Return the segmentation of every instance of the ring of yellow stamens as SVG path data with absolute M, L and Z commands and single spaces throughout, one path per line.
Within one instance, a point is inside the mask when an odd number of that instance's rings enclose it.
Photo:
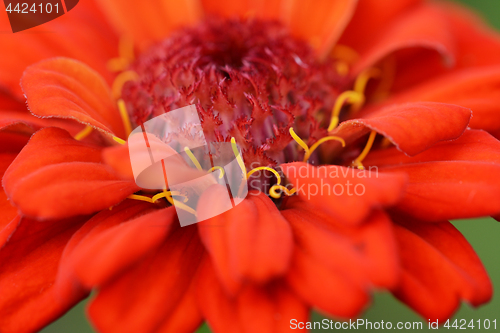
M 290 196 L 297 192 L 296 191 L 295 187 L 290 190 L 284 186 L 282 185 L 275 185 L 271 187 L 269 191 L 270 196 L 276 199 L 278 199 L 281 197 L 281 193 L 276 192 L 276 190 L 280 190 L 288 196 Z
M 192 162 L 198 170 L 203 170 L 199 162 L 187 145 L 184 149 L 184 150 Z
M 340 94 L 337 98 L 333 107 L 332 112 L 330 123 L 327 130 L 330 132 L 336 128 L 339 122 L 339 118 L 340 112 L 345 103 L 352 103 L 354 108 L 359 108 L 364 102 L 364 95 L 352 90 L 348 90 Z
M 292 127 L 290 127 L 289 132 L 292 137 L 305 151 L 303 162 L 307 162 L 310 157 L 315 150 L 324 142 L 334 140 L 340 142 L 343 148 L 346 144 L 345 142 L 341 137 L 333 136 L 328 136 L 323 138 L 319 140 L 314 144 L 310 147 L 308 147 L 306 143 L 295 133 Z
M 370 134 L 367 142 L 363 150 L 359 156 L 352 162 L 352 165 L 356 167 L 361 170 L 364 170 L 364 166 L 363 166 L 362 162 L 364 159 L 368 154 L 372 146 L 375 139 L 377 132 L 372 130 Z
M 93 130 L 94 129 L 90 126 L 86 126 L 85 128 L 74 136 L 74 139 L 79 141 L 83 139 L 89 135 Z

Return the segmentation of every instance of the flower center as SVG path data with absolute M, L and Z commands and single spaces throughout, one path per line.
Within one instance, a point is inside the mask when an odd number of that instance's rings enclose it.
M 231 20 L 209 19 L 194 27 L 180 30 L 169 38 L 155 45 L 137 58 L 130 68 L 137 76 L 136 80 L 127 82 L 122 91 L 122 97 L 133 123 L 137 126 L 152 118 L 175 109 L 193 104 L 197 106 L 207 141 L 230 141 L 233 136 L 242 149 L 243 158 L 248 169 L 264 166 L 274 166 L 281 163 L 302 159 L 303 152 L 290 133 L 290 127 L 295 128 L 297 135 L 310 146 L 328 135 L 327 131 L 330 120 L 330 113 L 339 94 L 345 90 L 347 82 L 339 73 L 332 59 L 320 64 L 308 44 L 291 36 L 285 27 L 277 22 L 254 20 Z M 312 148 L 308 157 L 312 162 L 319 162 Z

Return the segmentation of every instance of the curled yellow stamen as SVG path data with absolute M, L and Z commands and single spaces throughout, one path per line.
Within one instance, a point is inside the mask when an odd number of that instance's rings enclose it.
M 223 168 L 219 166 L 215 166 L 213 167 L 207 172 L 211 173 L 209 172 L 214 172 L 216 170 L 220 170 L 219 180 L 220 178 L 221 180 L 224 176 L 225 172 L 224 168 Z
M 328 128 L 328 132 L 329 132 L 336 128 L 339 122 L 339 118 L 340 112 L 345 102 L 352 103 L 356 107 L 361 106 L 364 101 L 364 95 L 361 94 L 355 91 L 345 91 L 338 96 L 335 102 L 332 112 L 331 120 Z
M 354 91 L 362 95 L 364 95 L 365 89 L 368 82 L 371 78 L 376 78 L 380 77 L 381 73 L 381 71 L 377 68 L 368 68 L 360 74 L 358 76 L 356 79 L 354 86 Z
M 233 152 L 242 171 L 245 178 L 246 180 L 246 174 L 247 174 L 245 165 L 240 154 L 236 145 L 236 142 L 234 137 L 232 137 L 231 140 L 231 144 Z
M 269 167 L 258 167 L 253 169 L 247 173 L 247 178 L 248 178 L 254 173 L 261 170 L 266 170 L 271 172 L 276 176 L 277 180 L 277 185 L 281 184 L 281 178 L 278 172 L 275 170 Z
M 145 196 L 132 194 L 133 195 L 129 195 L 127 198 L 135 200 L 143 201 L 151 203 L 155 203 L 154 202 L 152 199 L 152 198 Z
M 335 136 L 328 136 L 319 140 L 311 146 L 304 156 L 304 160 L 302 161 L 306 162 L 314 151 L 324 142 L 334 140 L 340 142 L 342 145 L 342 147 L 345 147 L 346 143 L 345 142 L 341 137 Z
M 372 146 L 376 136 L 376 131 L 371 131 L 366 145 L 362 152 L 352 163 L 352 165 L 362 170 L 364 169 L 362 162 L 364 159 L 368 154 Z
M 132 129 L 131 123 L 128 114 L 125 103 L 123 99 L 119 99 L 117 103 L 118 105 L 119 112 L 123 122 L 125 130 L 127 136 L 131 133 Z
M 125 83 L 129 81 L 134 81 L 139 79 L 139 76 L 135 71 L 129 70 L 123 72 L 118 75 L 117 76 L 113 82 L 112 87 L 112 94 L 115 99 L 119 99 L 121 95 L 122 90 Z
M 184 149 L 184 150 L 186 153 L 198 170 L 202 170 L 202 168 L 199 162 L 190 149 L 186 146 Z
M 94 129 L 90 126 L 86 126 L 85 128 L 74 136 L 74 140 L 75 139 L 79 141 L 83 139 L 89 135 L 93 130 Z
M 270 196 L 276 199 L 278 199 L 281 197 L 281 193 L 279 193 L 277 192 L 278 188 L 280 190 L 288 196 L 289 196 L 293 195 L 296 191 L 295 187 L 290 190 L 284 186 L 280 185 L 275 185 L 271 187 L 269 191 Z
M 292 137 L 305 151 L 303 162 L 306 162 L 310 157 L 315 150 L 323 143 L 327 141 L 334 140 L 340 142 L 343 148 L 346 144 L 345 142 L 341 137 L 335 136 L 328 136 L 323 138 L 319 140 L 314 144 L 310 147 L 308 147 L 306 143 L 294 132 L 293 128 L 289 129 L 290 134 Z
M 353 49 L 347 46 L 339 44 L 337 44 L 332 51 L 331 55 L 333 58 L 341 60 L 347 63 L 352 63 L 358 60 L 359 56 L 359 54 Z
M 188 198 L 177 191 L 164 191 L 157 194 L 152 197 L 152 202 L 156 202 L 158 199 L 166 197 L 170 195 L 171 196 L 181 196 L 184 198 L 183 201 L 184 203 L 188 201 Z
M 133 42 L 130 38 L 123 36 L 125 37 L 120 38 L 119 45 L 119 56 L 108 61 L 107 66 L 109 70 L 113 72 L 117 72 L 125 70 L 135 58 L 134 53 L 134 47 Z
M 125 143 L 126 145 L 126 141 L 122 139 L 115 136 L 113 136 L 113 140 L 120 144 L 124 145 Z

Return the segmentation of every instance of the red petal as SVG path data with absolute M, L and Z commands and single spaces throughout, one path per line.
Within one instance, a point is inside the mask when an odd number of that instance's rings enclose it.
M 292 227 L 297 246 L 314 259 L 321 263 L 329 269 L 352 280 L 364 285 L 368 288 L 372 286 L 391 287 L 395 285 L 399 273 L 396 252 L 396 247 L 390 221 L 385 214 L 380 211 L 375 211 L 362 225 L 351 227 L 343 225 L 326 214 L 321 213 L 305 205 L 301 205 L 299 201 L 291 198 L 286 207 L 292 207 L 281 211 Z
M 465 69 L 446 74 L 432 80 L 429 80 L 394 97 L 385 102 L 382 107 L 399 103 L 428 101 L 446 103 L 459 105 L 471 109 L 473 114 L 470 124 L 471 127 L 491 131 L 500 130 L 500 122 L 498 110 L 498 106 L 500 103 L 500 95 L 499 91 L 500 83 L 500 66 L 473 69 Z
M 293 244 L 292 234 L 289 226 L 272 201 L 264 194 L 260 192 L 250 192 L 246 199 L 232 209 L 210 219 L 198 223 L 199 233 L 204 244 L 210 254 L 218 273 L 223 281 L 246 278 L 259 282 L 263 282 L 285 273 L 290 261 Z M 203 216 L 210 213 L 214 207 L 214 200 L 217 196 L 217 191 L 226 191 L 221 187 L 213 191 L 207 191 L 210 195 L 202 195 L 198 204 L 198 215 Z M 234 287 L 234 283 L 228 282 L 227 286 L 230 290 Z
M 488 302 L 492 295 L 492 286 L 487 274 L 480 260 L 468 242 L 452 224 L 448 222 L 429 224 L 406 218 L 398 218 L 397 220 L 402 226 L 396 225 L 396 230 L 404 272 L 400 285 L 394 292 L 396 296 L 426 318 L 443 321 L 449 318 L 457 309 L 460 304 L 460 300 L 464 300 L 475 306 Z
M 197 1 L 193 0 L 163 1 L 165 0 L 150 0 L 139 5 L 135 3 L 116 0 L 98 1 L 109 20 L 122 35 L 129 36 L 143 48 L 156 40 L 160 40 L 168 36 L 170 32 L 185 25 L 195 24 L 201 15 L 201 8 Z
M 371 152 L 363 162 L 365 166 L 375 165 L 379 167 L 404 164 L 419 163 L 437 161 L 477 161 L 497 163 L 500 164 L 500 142 L 488 133 L 481 130 L 469 130 L 465 131 L 463 135 L 456 140 L 439 143 L 417 155 L 411 157 L 404 154 L 395 148 L 382 149 Z
M 290 332 L 290 319 L 295 319 L 299 322 L 308 322 L 308 309 L 280 280 L 267 285 L 260 286 L 248 285 L 234 299 L 228 296 L 218 280 L 214 268 L 207 259 L 204 264 L 198 273 L 197 282 L 197 290 L 198 304 L 212 331 L 224 333 L 251 332 L 268 333 Z
M 68 254 L 67 269 L 76 275 L 83 285 L 89 288 L 102 285 L 106 283 L 140 260 L 163 242 L 173 224 L 177 221 L 174 208 L 168 208 L 152 212 L 154 206 L 148 203 L 132 203 L 128 202 L 115 207 L 110 211 L 104 211 L 98 214 L 88 221 L 71 240 L 75 245 Z
M 60 316 L 86 296 L 86 292 L 78 288 L 66 293 L 57 293 L 54 287 L 58 266 L 64 248 L 71 235 L 81 226 L 81 219 L 70 221 L 50 221 L 40 222 L 24 218 L 8 243 L 0 251 L 0 260 L 2 264 L 2 269 L 0 273 L 0 289 L 2 293 L 0 300 L 0 331 L 7 333 L 20 333 L 37 331 Z
M 121 118 L 112 98 L 110 88 L 101 76 L 91 68 L 80 62 L 66 58 L 56 58 L 43 61 L 31 66 L 25 71 L 21 81 L 21 85 L 26 96 L 29 109 L 35 115 L 45 117 L 69 118 L 93 127 L 107 133 L 111 133 L 125 139 L 125 131 Z
M 104 148 L 102 152 L 102 156 L 103 162 L 112 167 L 114 171 L 124 179 L 134 180 L 134 176 L 130 160 L 129 149 L 127 145 L 121 145 L 112 147 Z
M 74 135 L 82 130 L 83 126 L 70 121 L 59 119 L 44 119 L 38 118 L 27 112 L 5 111 L 0 111 L 0 130 L 8 130 L 12 132 L 22 133 L 31 135 L 37 130 L 43 127 L 59 127 L 65 129 L 69 132 Z
M 353 73 L 358 73 L 362 70 L 374 66 L 377 62 L 393 52 L 407 48 L 425 48 L 435 50 L 443 57 L 445 62 L 450 65 L 454 63 L 455 46 L 446 21 L 440 11 L 430 6 L 421 6 L 414 10 L 409 12 L 405 15 L 400 16 L 397 20 L 390 25 L 385 31 L 361 57 L 353 69 Z
M 393 175 L 381 174 L 365 170 L 360 170 L 338 166 L 327 166 L 315 167 L 305 163 L 292 163 L 280 165 L 288 181 L 297 189 L 298 197 L 302 203 L 329 215 L 340 223 L 352 225 L 360 223 L 365 219 L 374 207 L 380 207 L 394 205 L 401 196 L 406 179 L 403 175 Z
M 0 40 L 0 49 L 10 51 L 0 53 L 0 71 L 2 75 L 0 79 L 0 84 L 17 96 L 21 100 L 25 100 L 19 87 L 19 81 L 26 67 L 41 60 L 58 56 L 64 56 L 83 61 L 106 77 L 109 83 L 112 79 L 112 75 L 107 69 L 106 64 L 112 58 L 117 56 L 118 50 L 118 39 L 112 31 L 93 1 L 82 1 L 67 15 L 24 32 L 19 32 L 14 34 L 8 33 L 3 34 Z M 7 31 L 11 30 L 5 15 L 0 26 L 2 31 Z
M 346 121 L 341 123 L 333 134 L 345 138 L 348 143 L 367 133 L 369 129 L 374 130 L 387 138 L 406 154 L 414 155 L 423 151 L 438 142 L 458 138 L 467 128 L 471 115 L 471 111 L 461 106 L 439 103 L 420 102 L 405 104 L 392 104 L 374 111 L 367 110 L 366 116 L 356 119 Z
M 411 10 L 415 9 L 418 4 L 422 3 L 422 0 L 401 0 L 394 2 L 389 6 L 378 0 L 363 0 L 358 2 L 354 15 L 342 35 L 339 44 L 347 45 L 352 48 L 361 53 L 369 46 L 370 42 L 377 40 L 379 36 L 397 20 Z
M 102 164 L 100 160 L 101 153 L 99 148 L 74 140 L 66 131 L 56 128 L 46 128 L 36 133 L 7 170 L 3 179 L 3 184 L 6 192 L 13 202 L 24 214 L 41 218 L 59 218 L 83 214 L 87 214 L 107 208 L 119 202 L 138 189 L 134 182 L 128 181 L 122 181 Z
M 169 236 L 162 247 L 144 259 L 137 265 L 108 285 L 103 286 L 89 308 L 89 314 L 94 325 L 99 332 L 192 332 L 198 327 L 202 319 L 197 307 L 195 299 L 193 279 L 203 256 L 203 247 L 200 242 L 194 226 L 179 228 Z

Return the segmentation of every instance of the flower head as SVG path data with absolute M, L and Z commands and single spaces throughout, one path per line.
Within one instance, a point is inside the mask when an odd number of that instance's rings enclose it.
M 473 249 L 448 220 L 499 214 L 500 143 L 495 137 L 500 129 L 497 109 L 500 66 L 500 36 L 480 25 L 466 10 L 451 5 L 404 0 L 389 9 L 379 1 L 274 1 L 245 3 L 212 1 L 149 1 L 137 6 L 116 0 L 83 3 L 51 26 L 58 34 L 26 34 L 0 40 L 12 52 L 0 55 L 3 92 L 0 98 L 2 196 L 0 298 L 0 332 L 32 332 L 48 324 L 96 289 L 88 314 L 99 332 L 192 332 L 205 320 L 214 332 L 278 332 L 288 330 L 290 319 L 306 322 L 311 308 L 338 319 L 355 318 L 368 306 L 373 289 L 387 289 L 426 319 L 449 319 L 463 300 L 477 307 L 491 299 L 491 281 Z M 132 129 L 155 117 L 194 103 L 208 142 L 237 142 L 244 156 L 238 162 L 250 190 L 232 210 L 216 215 L 227 188 L 215 184 L 196 201 L 196 213 L 183 203 L 190 198 L 166 188 L 156 191 L 139 187 L 134 180 L 126 140 Z M 212 217 L 192 226 L 180 227 L 174 205 L 188 213 Z M 191 172 L 179 167 L 180 178 Z M 28 110 L 21 104 L 25 94 Z M 38 49 L 28 53 L 26 45 Z

